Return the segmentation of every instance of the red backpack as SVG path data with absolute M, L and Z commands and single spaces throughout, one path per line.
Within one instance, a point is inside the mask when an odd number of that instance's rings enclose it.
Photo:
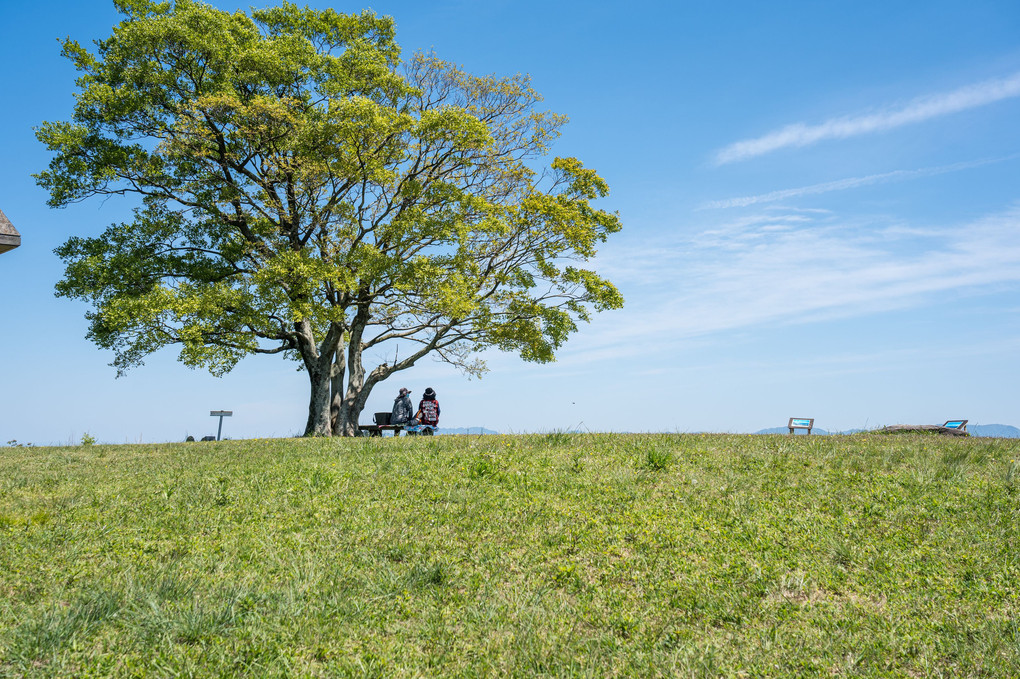
M 420 404 L 421 420 L 422 424 L 433 426 L 438 425 L 439 409 L 438 402 L 434 400 L 422 400 Z

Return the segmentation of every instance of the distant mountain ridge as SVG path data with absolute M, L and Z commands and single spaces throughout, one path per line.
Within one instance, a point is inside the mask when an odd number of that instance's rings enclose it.
M 995 424 L 985 425 L 968 425 L 967 430 L 970 435 L 978 437 L 1012 438 L 1020 438 L 1020 428 L 1011 425 Z M 847 434 L 860 433 L 867 430 L 855 429 L 839 432 L 830 432 L 823 429 L 816 428 L 812 430 L 812 435 Z M 786 427 L 773 427 L 753 432 L 757 434 L 788 434 L 790 430 Z M 801 430 L 797 435 L 806 435 Z
M 1014 426 L 1001 424 L 973 425 L 968 424 L 967 429 L 972 436 L 1006 438 L 1020 438 L 1020 429 Z

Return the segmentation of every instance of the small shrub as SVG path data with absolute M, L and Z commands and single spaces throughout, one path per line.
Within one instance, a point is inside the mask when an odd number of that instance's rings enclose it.
M 96 439 L 90 433 L 86 432 L 82 436 L 80 443 L 81 446 L 86 447 L 91 447 L 96 443 Z
M 671 450 L 654 447 L 649 447 L 646 453 L 645 468 L 654 471 L 660 471 L 665 470 L 672 466 L 675 460 L 675 456 Z

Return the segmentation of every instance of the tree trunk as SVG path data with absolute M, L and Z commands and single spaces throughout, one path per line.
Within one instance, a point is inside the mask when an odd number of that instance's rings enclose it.
M 377 380 L 373 374 L 367 382 L 362 357 L 363 348 L 362 343 L 363 333 L 369 318 L 366 306 L 362 306 L 351 325 L 346 361 L 347 377 L 347 388 L 340 402 L 338 425 L 340 435 L 353 436 L 357 434 L 359 419 L 372 389 Z
M 359 431 L 359 420 L 373 388 L 397 369 L 397 365 L 390 367 L 384 364 L 366 375 L 362 357 L 362 340 L 369 317 L 366 306 L 362 306 L 349 328 L 349 338 L 346 348 L 341 341 L 335 345 L 329 361 L 325 368 L 325 420 L 328 432 L 321 433 L 317 425 L 323 403 L 317 399 L 321 397 L 316 379 L 312 377 L 316 369 L 309 366 L 314 362 L 305 361 L 312 384 L 312 397 L 306 435 L 356 436 Z M 428 351 L 424 351 L 405 360 L 403 367 L 413 366 L 416 359 Z M 314 361 L 317 367 L 326 361 Z
M 357 435 L 359 419 L 367 403 L 368 398 L 374 385 L 370 383 L 366 383 L 357 388 L 353 388 L 349 385 L 346 395 L 342 402 L 338 424 L 339 424 L 337 434 L 344 436 L 352 436 Z
M 344 380 L 346 372 L 346 364 L 342 345 L 336 349 L 334 361 L 331 368 L 330 389 L 331 393 L 330 406 L 331 432 L 335 436 L 343 435 L 340 416 L 343 393 Z
M 334 398 L 338 407 L 337 416 L 332 430 L 335 435 L 346 436 L 357 436 L 358 427 L 361 408 L 354 408 L 354 399 L 350 396 L 360 393 L 364 377 L 364 371 L 361 360 L 361 344 L 365 326 L 369 317 L 367 305 L 361 304 L 351 324 L 345 364 L 347 387 L 345 393 L 341 396 L 342 381 L 335 385 L 337 389 Z M 344 348 L 338 345 L 336 362 L 345 360 L 340 354 Z
M 332 432 L 331 421 L 331 389 L 330 370 L 316 366 L 308 370 L 311 392 L 310 397 L 308 418 L 304 436 L 330 436 Z
M 367 398 L 369 390 L 364 390 L 364 371 L 360 363 L 360 350 L 356 360 L 349 360 L 350 367 L 347 386 L 346 390 L 340 402 L 340 407 L 338 421 L 339 434 L 345 436 L 353 436 L 357 434 L 359 419 Z M 355 350 L 350 347 L 350 353 L 354 354 Z
M 327 333 L 320 346 L 316 344 L 311 324 L 306 320 L 296 322 L 299 348 L 310 383 L 310 396 L 308 417 L 304 436 L 328 436 L 332 435 L 331 408 L 331 394 L 334 360 L 339 340 L 342 335 L 342 328 L 334 324 Z

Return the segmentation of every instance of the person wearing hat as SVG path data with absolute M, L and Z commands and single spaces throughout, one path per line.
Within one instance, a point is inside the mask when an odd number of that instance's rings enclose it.
M 404 425 L 412 423 L 413 417 L 412 403 L 409 395 L 411 390 L 404 388 L 400 388 L 398 397 L 395 398 L 393 407 L 391 413 L 390 424 L 395 425 Z
M 430 387 L 425 390 L 422 399 L 419 404 L 419 409 L 415 416 L 418 421 L 423 425 L 427 425 L 433 427 L 437 427 L 440 413 L 440 407 L 436 397 L 435 391 Z

